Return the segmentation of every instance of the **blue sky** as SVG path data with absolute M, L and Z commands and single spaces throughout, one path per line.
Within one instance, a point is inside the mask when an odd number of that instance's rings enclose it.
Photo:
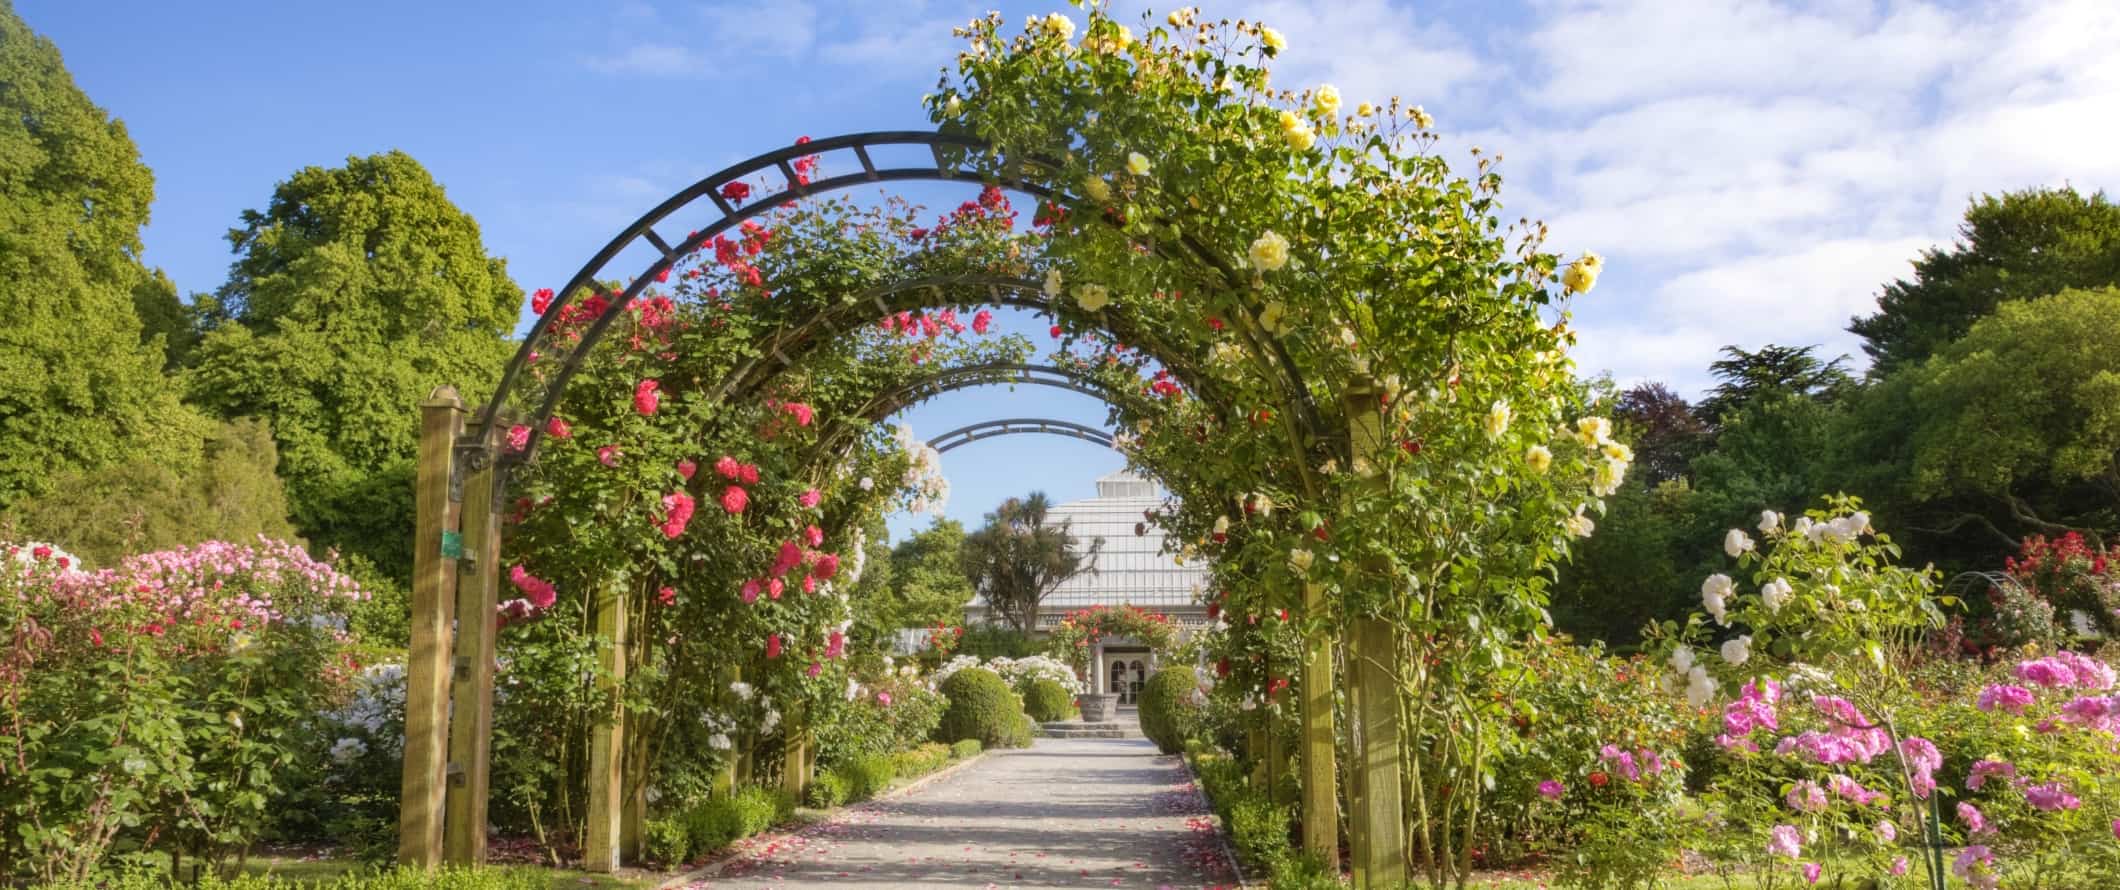
M 1842 328 L 1923 247 L 1949 240 L 1969 195 L 2064 181 L 2089 190 L 2120 184 L 2120 5 L 2106 0 L 1969 3 L 1725 0 L 1438 0 L 1271 0 L 1205 5 L 1204 14 L 1265 20 L 1291 39 L 1276 84 L 1335 83 L 1351 102 L 1400 95 L 1434 113 L 1454 155 L 1473 145 L 1502 153 L 1509 213 L 1547 220 L 1555 251 L 1603 253 L 1609 272 L 1577 307 L 1582 367 L 1697 392 L 1720 345 L 1811 344 L 1860 355 Z M 561 283 L 621 226 L 683 185 L 726 164 L 803 136 L 925 125 L 918 101 L 956 50 L 948 30 L 992 5 L 948 2 L 372 2 L 361 4 L 17 0 L 17 13 L 58 44 L 74 77 L 93 99 L 126 122 L 158 180 L 146 255 L 188 292 L 214 289 L 227 271 L 225 231 L 295 169 L 398 147 L 428 165 L 526 290 Z M 950 452 L 951 516 L 972 521 L 1002 497 L 1039 486 L 1061 499 L 1085 496 L 1117 456 L 1074 440 L 1015 437 Z M 994 416 L 1046 416 L 1101 423 L 1103 408 L 1071 394 L 1032 390 L 957 393 L 908 415 L 924 436 Z M 1066 5 L 1002 3 L 1011 21 Z

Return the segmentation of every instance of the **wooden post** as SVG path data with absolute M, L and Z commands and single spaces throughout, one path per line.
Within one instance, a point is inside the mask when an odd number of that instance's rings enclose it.
M 627 714 L 625 736 L 627 754 L 626 781 L 622 803 L 620 835 L 620 854 L 624 862 L 641 862 L 643 855 L 643 830 L 647 810 L 646 787 L 648 744 L 647 718 L 643 715 Z
M 1406 881 L 1404 824 L 1401 799 L 1397 686 L 1390 668 L 1396 653 L 1390 622 L 1366 614 L 1351 617 L 1347 669 L 1351 750 L 1349 797 L 1352 869 L 1356 888 L 1396 888 Z M 1377 384 L 1366 377 L 1358 377 L 1344 390 L 1344 403 L 1350 427 L 1350 443 L 1354 466 L 1371 496 L 1381 494 L 1386 481 L 1375 460 L 1384 450 Z M 1369 559 L 1359 566 L 1358 583 L 1369 589 L 1394 583 L 1379 560 Z
M 792 707 L 784 716 L 783 737 L 785 741 L 782 769 L 782 786 L 784 790 L 794 795 L 798 802 L 802 800 L 809 784 L 810 770 L 815 758 L 809 749 L 808 731 L 799 709 Z
M 584 871 L 610 873 L 619 867 L 622 819 L 624 731 L 625 719 L 622 698 L 627 661 L 626 648 L 628 644 L 627 611 L 623 585 L 613 585 L 597 600 L 595 616 L 598 635 L 603 645 L 599 653 L 603 689 L 612 699 L 609 711 L 591 728 L 591 746 L 588 767 L 589 794 L 586 833 L 582 853 Z
M 1305 640 L 1301 669 L 1302 829 L 1304 848 L 1335 874 L 1339 864 L 1338 820 L 1339 814 L 1336 773 L 1333 654 L 1331 636 L 1323 631 L 1313 631 Z M 1304 604 L 1306 614 L 1321 614 L 1325 609 L 1323 585 L 1313 583 L 1305 585 Z
M 447 787 L 448 713 L 451 674 L 450 659 L 455 608 L 457 561 L 454 548 L 444 549 L 444 535 L 456 536 L 460 511 L 450 492 L 455 442 L 462 429 L 464 408 L 456 389 L 443 385 L 421 404 L 422 420 L 416 476 L 416 510 L 410 638 L 407 656 L 405 734 L 398 863 L 430 870 L 442 861 L 445 792 Z
M 478 446 L 457 456 L 464 461 L 461 518 L 464 557 L 458 563 L 457 622 L 451 719 L 449 781 L 446 809 L 445 862 L 456 865 L 481 865 L 486 852 L 497 603 L 501 563 L 499 510 L 498 423 L 481 422 L 469 437 Z

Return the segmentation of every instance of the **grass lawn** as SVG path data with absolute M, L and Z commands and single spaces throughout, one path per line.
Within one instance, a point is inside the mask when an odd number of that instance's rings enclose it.
M 271 876 L 297 884 L 324 884 L 338 877 L 367 871 L 368 867 L 351 860 L 310 858 L 292 854 L 282 855 L 253 855 L 241 871 L 248 875 Z M 668 876 L 654 873 L 640 878 L 593 874 L 574 870 L 541 868 L 532 866 L 494 866 L 522 871 L 533 871 L 549 876 L 548 886 L 555 888 L 611 888 L 615 890 L 634 890 L 659 886 Z M 166 857 L 163 868 L 166 873 Z

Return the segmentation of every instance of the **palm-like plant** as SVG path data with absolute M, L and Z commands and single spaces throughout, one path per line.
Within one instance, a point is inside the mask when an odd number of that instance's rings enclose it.
M 1033 492 L 1026 498 L 1010 498 L 986 516 L 983 527 L 964 538 L 961 568 L 979 596 L 1014 629 L 1027 636 L 1036 630 L 1042 600 L 1061 584 L 1082 574 L 1095 572 L 1094 564 L 1104 539 L 1094 538 L 1080 551 L 1068 520 L 1048 525 L 1049 502 L 1044 492 Z

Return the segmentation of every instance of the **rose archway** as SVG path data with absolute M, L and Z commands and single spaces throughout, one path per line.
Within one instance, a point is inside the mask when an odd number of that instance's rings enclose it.
M 652 549 L 618 543 L 574 565 L 585 585 L 626 578 L 633 590 L 579 617 L 594 639 L 623 640 L 622 605 L 661 595 L 653 574 L 706 578 L 702 601 L 787 560 L 772 542 L 793 530 L 819 540 L 794 547 L 797 564 L 882 498 L 852 495 L 848 468 L 899 459 L 887 443 L 858 434 L 898 389 L 922 390 L 913 354 L 847 347 L 862 332 L 955 327 L 973 305 L 1013 305 L 1049 313 L 1079 381 L 1106 392 L 1130 462 L 1162 480 L 1179 499 L 1151 517 L 1190 558 L 1213 559 L 1220 609 L 1250 619 L 1270 613 L 1296 636 L 1306 846 L 1322 859 L 1336 858 L 1340 808 L 1335 745 L 1349 749 L 1355 872 L 1364 884 L 1392 884 L 1412 860 L 1439 876 L 1470 861 L 1462 840 L 1478 813 L 1478 780 L 1485 763 L 1484 706 L 1466 695 L 1515 638 L 1544 633 L 1544 574 L 1624 475 L 1630 457 L 1583 408 L 1571 377 L 1562 292 L 1587 290 L 1597 274 L 1594 257 L 1568 267 L 1538 249 L 1538 228 L 1502 229 L 1492 159 L 1461 179 L 1437 156 L 1425 112 L 1393 102 L 1346 107 L 1328 86 L 1296 92 L 1267 87 L 1280 35 L 1253 23 L 1196 23 L 1186 10 L 1136 32 L 1093 5 L 1084 28 L 1057 14 L 1006 36 L 997 17 L 963 28 L 969 47 L 929 106 L 940 133 L 861 134 L 799 143 L 728 168 L 671 197 L 601 250 L 565 288 L 540 294 L 541 318 L 470 434 L 452 442 L 452 415 L 437 407 L 423 455 L 413 668 L 404 850 L 409 862 L 438 858 L 445 765 L 456 761 L 466 780 L 447 802 L 451 859 L 477 860 L 483 816 L 493 641 L 479 622 L 466 622 L 454 641 L 466 667 L 448 692 L 446 600 L 471 616 L 496 605 L 510 477 L 541 473 L 526 461 L 601 459 L 557 444 L 554 423 L 580 383 L 598 378 L 597 344 L 637 336 L 664 288 L 701 313 L 692 350 L 629 342 L 636 400 L 670 391 L 703 442 L 734 444 L 771 426 L 791 437 L 771 447 L 773 499 L 801 505 L 810 490 L 847 513 L 838 525 L 797 525 L 800 515 L 703 510 L 696 458 L 672 451 L 616 497 L 676 528 Z M 987 182 L 984 193 L 932 228 L 869 216 L 825 196 L 853 185 L 917 179 Z M 591 840 L 617 811 L 622 719 L 601 723 L 591 766 Z M 801 414 L 826 401 L 855 428 L 826 446 Z M 682 388 L 643 373 L 689 354 L 708 355 Z M 1018 232 L 1000 186 L 1038 202 L 1033 226 Z M 925 148 L 934 165 L 879 164 L 882 146 Z M 606 265 L 643 250 L 647 266 L 615 287 Z M 1335 665 L 1348 670 L 1347 727 L 1334 725 Z M 727 608 L 702 606 L 689 632 L 730 622 Z M 444 758 L 441 716 L 450 697 L 460 704 Z M 463 557 L 470 557 L 461 598 L 450 596 Z M 641 426 L 617 410 L 610 427 Z

